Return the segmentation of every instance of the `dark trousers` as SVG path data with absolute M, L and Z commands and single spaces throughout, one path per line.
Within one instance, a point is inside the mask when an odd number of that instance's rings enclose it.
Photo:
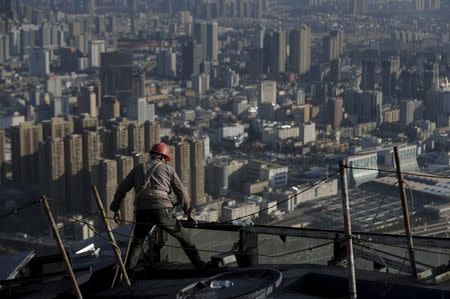
M 164 230 L 178 240 L 185 253 L 191 262 L 196 268 L 198 270 L 202 270 L 205 264 L 201 259 L 195 246 L 190 240 L 186 232 L 176 218 L 171 208 L 161 208 L 163 209 L 140 210 L 136 211 L 136 221 L 132 243 L 130 249 L 130 255 L 127 261 L 127 270 L 133 271 L 139 259 L 143 246 L 144 241 L 148 234 L 151 228 L 155 225 Z

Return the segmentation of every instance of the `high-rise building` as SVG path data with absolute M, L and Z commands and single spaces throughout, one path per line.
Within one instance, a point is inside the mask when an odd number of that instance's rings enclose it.
M 200 67 L 204 59 L 202 45 L 194 42 L 189 42 L 183 47 L 182 51 L 183 71 L 182 71 L 184 79 L 190 79 L 192 75 L 196 75 L 200 74 Z
M 332 125 L 333 129 L 339 129 L 341 125 L 341 123 L 343 119 L 343 102 L 342 98 L 331 98 L 327 100 L 328 122 Z
M 67 205 L 67 209 L 71 210 L 74 209 L 79 209 L 84 210 L 87 206 L 84 195 L 84 189 L 89 187 L 84 185 L 84 176 L 83 145 L 83 135 L 73 134 L 72 135 L 66 136 L 64 141 L 65 159 L 66 194 L 65 196 Z
M 286 50 L 285 31 L 279 29 L 270 33 L 266 33 L 264 41 L 264 55 L 265 63 L 267 72 L 272 73 L 282 73 L 285 71 L 286 57 Z
M 128 174 L 130 173 L 134 166 L 134 161 L 133 157 L 129 156 L 124 156 L 119 155 L 116 156 L 117 170 L 117 176 L 118 184 L 125 179 Z M 123 221 L 133 221 L 134 217 L 134 206 L 135 192 L 128 192 L 125 197 L 122 205 L 121 206 L 121 213 Z
M 74 127 L 74 132 L 77 134 L 82 134 L 85 130 L 92 131 L 97 131 L 98 127 L 98 119 L 97 117 L 93 117 L 86 113 L 83 113 L 83 114 L 75 116 L 73 119 Z
M 191 199 L 193 206 L 198 206 L 203 204 L 206 202 L 205 193 L 205 165 L 206 159 L 204 149 L 204 139 L 195 139 L 189 141 L 190 151 L 191 189 L 190 187 Z
M 122 155 L 127 155 L 128 153 L 129 142 L 128 141 L 128 129 L 127 122 L 123 121 L 124 122 L 119 122 L 112 127 L 109 133 L 108 139 L 110 147 L 110 149 L 104 148 L 106 152 L 104 154 L 105 157 L 112 158 L 117 154 Z
M 423 102 L 418 100 L 405 100 L 400 102 L 400 123 L 405 126 L 406 126 L 415 121 L 415 120 L 419 120 L 423 119 L 424 113 L 423 115 L 424 111 Z
M 145 97 L 145 72 L 140 69 L 134 69 L 132 73 L 131 79 L 132 81 L 132 88 L 133 92 L 132 95 L 141 98 Z
M 148 120 L 153 121 L 155 116 L 154 113 L 154 104 L 148 104 L 146 98 L 139 98 L 133 96 L 129 98 L 127 109 L 127 113 L 128 119 L 137 121 L 139 123 L 143 123 Z
M 341 30 L 333 30 L 326 36 L 323 39 L 324 59 L 329 62 L 330 61 L 338 58 L 342 55 L 344 46 L 344 32 Z
M 352 7 L 353 15 L 355 16 L 359 16 L 364 14 L 367 13 L 368 9 L 368 0 L 352 0 Z
M 78 106 L 78 112 L 81 113 L 87 113 L 93 117 L 97 117 L 98 115 L 98 110 L 97 95 L 95 92 L 95 88 L 92 86 L 84 86 L 86 87 L 82 87 L 81 91 L 77 98 Z
M 171 49 L 163 49 L 165 50 L 161 50 L 158 56 L 158 73 L 161 77 L 170 78 L 175 78 L 177 74 L 176 71 L 177 66 L 176 57 L 176 53 L 173 53 Z
M 196 95 L 205 95 L 208 90 L 209 90 L 210 86 L 210 78 L 209 74 L 201 73 L 203 74 L 195 75 L 197 76 L 192 76 L 192 86 L 193 90 L 198 94 Z
M 101 90 L 101 96 L 109 95 L 118 97 L 121 102 L 127 100 L 129 96 L 134 95 L 133 84 L 133 71 L 134 73 L 133 63 L 131 54 L 118 52 L 106 52 L 101 54 L 101 66 L 100 70 Z
M 98 132 L 89 131 L 85 131 L 82 136 L 83 146 L 83 166 L 85 170 L 86 174 L 89 174 L 100 159 L 101 155 L 101 145 L 100 136 Z
M 180 141 L 182 142 L 178 142 L 174 145 L 175 147 L 175 168 L 178 175 L 181 181 L 186 188 L 190 195 L 191 181 L 191 167 L 190 158 L 191 156 L 190 151 L 190 147 L 189 143 L 185 141 Z M 196 199 L 190 199 L 194 202 Z
M 0 35 L 0 63 L 2 63 L 8 60 L 10 56 L 10 50 L 9 37 L 6 35 Z
M 368 91 L 346 91 L 344 94 L 344 105 L 346 113 L 355 117 L 359 123 L 370 122 L 376 122 L 378 125 L 382 123 L 382 115 L 383 95 L 381 91 L 376 91 L 370 90 Z
M 218 23 L 215 21 L 211 21 L 207 23 L 207 38 L 206 57 L 207 59 L 217 61 L 218 59 Z
M 101 199 L 103 203 L 104 207 L 109 207 L 114 199 L 114 195 L 118 185 L 117 173 L 117 163 L 115 160 L 103 159 L 95 168 L 93 175 L 93 183 L 95 183 Z M 107 216 L 112 220 L 113 213 L 108 209 L 106 209 Z M 117 225 L 110 219 L 110 224 L 114 227 Z
M 439 64 L 437 63 L 429 63 L 424 66 L 423 80 L 424 84 L 424 89 L 427 91 L 434 90 L 438 90 L 439 88 Z
M 382 62 L 382 91 L 384 96 L 386 97 L 390 97 L 394 95 L 399 71 L 399 59 L 400 58 L 396 57 L 395 58 L 391 58 Z
M 376 77 L 375 79 L 376 73 L 376 65 L 375 61 L 369 60 L 363 60 L 362 63 L 362 75 L 361 79 L 360 88 L 363 90 L 374 90 L 376 82 L 375 83 Z
M 303 74 L 309 71 L 311 63 L 311 29 L 305 26 L 290 31 L 290 69 L 294 72 L 299 74 Z
M 153 146 L 155 144 L 160 142 L 160 126 L 158 122 L 145 121 L 144 126 L 144 135 L 145 133 L 144 142 L 145 142 L 144 146 L 144 150 L 145 152 L 149 152 Z M 172 151 L 173 154 L 176 151 Z
M 47 138 L 46 140 L 39 143 L 39 173 L 40 187 L 45 195 L 55 200 L 56 204 L 56 210 L 60 213 L 65 212 L 67 208 L 66 195 L 65 167 L 64 146 L 64 140 L 58 137 L 56 138 Z
M 106 50 L 105 41 L 103 40 L 93 40 L 90 42 L 89 51 L 89 63 L 90 67 L 95 67 L 97 68 L 101 66 L 101 53 L 104 53 Z
M 276 87 L 276 81 L 272 81 L 264 80 L 259 83 L 258 88 L 258 103 L 262 104 L 263 103 L 267 103 L 276 104 L 276 96 L 277 92 Z
M 342 70 L 341 63 L 341 58 L 331 59 L 330 64 L 329 81 L 332 82 L 339 83 L 341 80 L 341 68 Z
M 1 1 L 0 2 L 0 17 L 7 19 L 11 19 L 15 18 L 17 5 L 17 1 L 15 0 L 3 0 Z
M 58 138 L 63 138 L 66 136 L 74 133 L 74 124 L 72 119 L 65 120 L 64 118 L 60 117 L 55 117 L 48 120 L 46 120 L 42 122 L 43 132 L 43 136 L 45 140 L 49 137 L 54 138 L 60 137 Z
M 205 59 L 212 60 L 218 60 L 218 23 L 215 21 L 195 21 L 193 25 L 193 38 L 194 42 L 201 45 L 202 49 L 202 55 Z
M 144 123 L 130 122 L 128 126 L 128 133 L 129 151 L 130 153 L 135 152 L 142 152 L 144 151 L 145 141 L 145 132 Z
M 115 119 L 119 117 L 120 117 L 120 104 L 116 97 L 114 96 L 104 96 L 103 98 L 102 105 L 100 111 L 100 115 L 101 119 L 106 120 Z
M 251 79 L 256 80 L 265 72 L 264 63 L 265 65 L 264 56 L 264 49 L 262 48 L 252 48 L 248 50 L 248 63 L 246 64 L 248 73 L 251 78 Z
M 30 122 L 24 122 L 17 126 L 11 127 L 11 143 L 12 165 L 12 170 L 14 182 L 20 186 L 30 189 L 35 184 L 39 183 L 39 171 L 38 156 L 39 144 L 43 139 L 43 131 L 41 123 L 35 125 Z
M 31 75 L 38 76 L 45 76 L 50 74 L 50 55 L 48 51 L 48 50 L 41 48 L 33 48 L 30 55 L 29 62 L 29 72 Z

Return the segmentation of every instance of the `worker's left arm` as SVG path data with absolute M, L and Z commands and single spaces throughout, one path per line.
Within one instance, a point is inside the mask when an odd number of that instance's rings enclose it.
M 115 193 L 114 198 L 110 206 L 110 210 L 114 212 L 117 212 L 120 208 L 122 202 L 126 195 L 126 193 L 130 191 L 134 186 L 134 175 L 135 169 L 133 169 L 119 185 Z

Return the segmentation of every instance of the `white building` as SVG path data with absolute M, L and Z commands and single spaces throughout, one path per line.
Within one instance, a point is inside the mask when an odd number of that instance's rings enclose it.
M 300 128 L 299 135 L 300 139 L 304 145 L 305 144 L 306 144 L 317 141 L 316 140 L 316 127 L 314 122 L 310 122 L 312 123 L 304 124 L 300 124 Z
M 154 121 L 155 117 L 155 109 L 154 104 L 148 104 L 146 98 L 140 98 L 133 96 L 128 99 L 127 113 L 128 119 L 137 121 L 139 123 L 143 123 L 146 121 Z
M 209 74 L 203 74 L 205 73 L 198 75 L 196 75 L 192 76 L 192 87 L 196 92 L 199 95 L 204 95 L 210 88 L 210 78 Z
M 276 83 L 277 82 L 273 81 L 264 80 L 259 83 L 258 90 L 258 97 L 259 103 L 267 103 L 276 104 L 276 94 L 277 90 L 276 87 Z
M 230 201 L 228 206 L 223 207 L 222 210 L 222 221 L 230 221 L 235 219 L 240 218 L 240 220 L 251 219 L 254 217 L 257 217 L 260 209 L 258 205 L 250 203 L 237 203 L 234 201 Z
M 90 42 L 89 53 L 89 63 L 90 67 L 100 67 L 101 65 L 101 53 L 104 53 L 106 50 L 105 41 L 103 40 L 93 40 Z

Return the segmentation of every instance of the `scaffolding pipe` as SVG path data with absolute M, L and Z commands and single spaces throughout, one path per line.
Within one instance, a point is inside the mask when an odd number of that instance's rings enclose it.
M 109 240 L 114 252 L 119 268 L 122 273 L 127 288 L 131 290 L 131 283 L 130 281 L 122 259 L 121 254 L 119 247 L 118 247 L 113 234 L 102 202 L 96 187 L 95 186 L 91 186 L 92 191 L 95 199 L 97 203 L 98 209 L 100 213 L 106 228 L 107 233 Z
M 347 253 L 347 264 L 349 279 L 349 299 L 357 299 L 356 279 L 354 259 L 351 220 L 349 201 L 348 193 L 347 174 L 347 166 L 345 161 L 340 161 L 339 166 L 340 167 L 341 185 L 342 198 L 343 212 L 344 225 L 346 241 Z
M 79 286 L 74 273 L 70 262 L 64 247 L 62 240 L 60 236 L 55 222 L 50 208 L 48 204 L 47 198 L 43 195 L 41 198 L 41 202 L 43 205 L 47 215 L 49 223 L 62 256 L 70 278 L 72 282 L 77 299 L 83 299 Z
M 410 266 L 412 271 L 413 276 L 417 278 L 417 271 L 415 259 L 414 244 L 413 246 L 412 232 L 409 212 L 408 207 L 406 194 L 405 187 L 399 154 L 397 145 L 394 149 L 394 153 L 397 173 L 398 182 L 401 202 L 404 222 L 405 232 L 407 240 L 407 244 L 410 262 Z

